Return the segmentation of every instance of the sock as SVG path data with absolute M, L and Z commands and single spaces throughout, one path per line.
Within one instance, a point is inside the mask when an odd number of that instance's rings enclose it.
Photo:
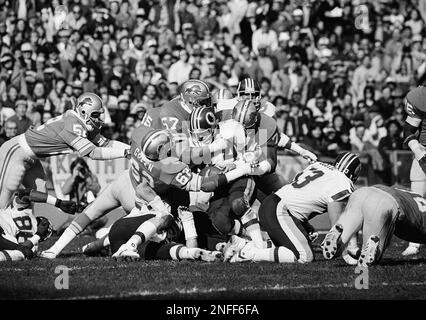
M 419 248 L 420 248 L 421 244 L 419 243 L 410 242 L 409 245 L 410 247 Z
M 148 240 L 156 233 L 157 233 L 157 228 L 155 224 L 148 220 L 148 221 L 143 222 L 138 228 L 135 233 L 126 243 L 128 245 L 132 247 L 136 250 L 137 247 L 141 244 Z
M 55 244 L 46 251 L 52 252 L 58 255 L 68 244 L 88 226 L 92 221 L 85 213 L 81 213 L 80 215 L 75 218 L 72 222 L 66 229 L 61 236 L 55 243 Z
M 25 260 L 25 256 L 24 255 L 21 251 L 17 250 L 2 250 L 4 251 L 0 251 L 0 261 L 14 261 Z
M 107 234 L 105 237 L 104 235 L 103 246 L 106 247 L 110 245 L 110 243 L 109 237 Z
M 174 246 L 170 248 L 170 255 L 172 259 L 173 260 L 177 260 L 188 259 L 189 257 L 189 252 L 188 248 L 187 248 L 182 245 L 174 245 Z
M 250 237 L 253 242 L 254 242 L 255 246 L 259 248 L 263 248 L 264 244 L 260 228 L 259 222 L 256 215 L 254 211 L 250 208 L 244 214 L 241 218 L 242 225 L 247 231 L 247 233 Z
M 265 261 L 283 263 L 291 263 L 296 262 L 296 258 L 293 252 L 290 250 L 284 247 L 276 247 L 274 248 L 269 248 L 265 249 L 255 248 L 252 250 L 254 251 L 254 255 L 253 260 L 256 261 Z
M 349 249 L 358 248 L 357 237 L 357 233 L 355 233 L 350 239 L 348 243 L 348 244 L 347 248 Z
M 185 236 L 185 240 L 187 240 L 197 238 L 197 233 L 195 225 L 194 218 L 192 212 L 188 211 L 179 211 L 179 216 L 181 220 Z

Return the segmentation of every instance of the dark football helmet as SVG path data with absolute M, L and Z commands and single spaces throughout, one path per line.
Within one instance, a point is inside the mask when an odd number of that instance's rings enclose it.
M 261 97 L 260 85 L 257 81 L 251 78 L 246 78 L 244 79 L 238 83 L 237 92 L 237 96 L 239 100 L 242 99 L 247 99 L 256 100 L 260 101 Z
M 195 145 L 207 145 L 213 141 L 213 131 L 217 124 L 216 118 L 212 108 L 206 107 L 201 107 L 193 110 L 190 117 L 190 132 L 192 140 Z
M 206 83 L 200 80 L 194 79 L 190 79 L 182 84 L 180 89 L 180 93 L 181 101 L 191 108 L 191 109 L 203 106 L 211 106 L 211 98 L 210 91 Z
M 354 182 L 358 179 L 361 169 L 362 165 L 359 158 L 356 154 L 350 152 L 346 152 L 338 155 L 333 164 L 337 169 L 345 174 L 348 178 Z

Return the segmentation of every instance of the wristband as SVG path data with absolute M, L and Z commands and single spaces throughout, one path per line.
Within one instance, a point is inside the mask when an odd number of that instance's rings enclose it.
M 56 197 L 49 195 L 47 195 L 46 203 L 51 205 L 58 206 L 60 202 Z

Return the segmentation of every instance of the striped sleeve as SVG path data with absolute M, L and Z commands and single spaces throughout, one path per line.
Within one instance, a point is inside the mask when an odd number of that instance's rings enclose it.
M 96 148 L 96 145 L 94 144 L 89 140 L 85 138 L 77 136 L 74 140 L 71 141 L 70 146 L 75 150 L 82 156 L 86 156 Z

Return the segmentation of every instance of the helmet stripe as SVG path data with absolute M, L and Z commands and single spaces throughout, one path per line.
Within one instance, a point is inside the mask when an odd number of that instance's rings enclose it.
M 348 157 L 350 157 L 351 154 L 350 153 L 346 153 L 340 160 L 338 164 L 337 163 L 337 168 L 339 171 L 343 171 L 345 167 L 344 165 Z
M 154 139 L 162 133 L 161 129 L 160 131 L 153 131 L 153 132 L 146 140 L 143 147 L 142 148 L 143 153 L 145 154 L 147 153 L 145 153 L 148 148 L 151 144 Z

